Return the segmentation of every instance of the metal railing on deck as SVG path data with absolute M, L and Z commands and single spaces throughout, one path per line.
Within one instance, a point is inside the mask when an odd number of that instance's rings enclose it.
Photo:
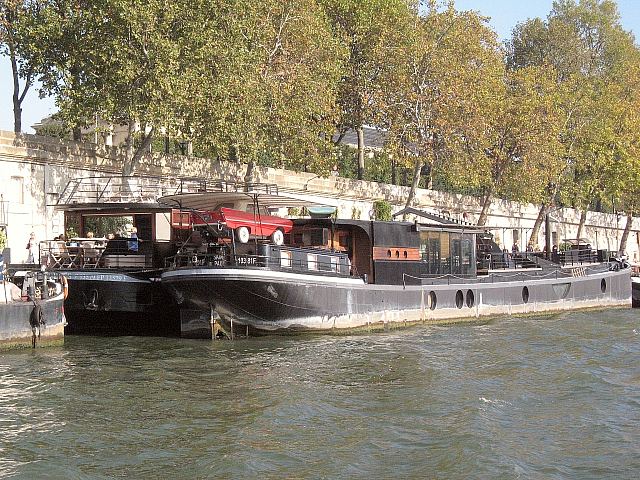
M 611 269 L 611 263 L 606 262 L 588 267 L 580 267 L 565 269 L 557 268 L 553 270 L 545 271 L 534 271 L 510 272 L 498 273 L 494 271 L 488 275 L 480 276 L 476 277 L 470 276 L 465 277 L 451 274 L 447 274 L 438 276 L 420 277 L 407 274 L 403 274 L 403 285 L 427 285 L 460 284 L 494 283 L 539 280 L 554 280 L 567 279 L 585 276 L 596 273 L 601 273 Z
M 48 241 L 40 242 L 39 246 L 40 258 L 40 264 L 46 266 L 48 270 L 67 269 L 85 269 L 108 268 L 130 269 L 149 268 L 153 266 L 153 254 L 151 250 L 152 244 L 148 242 L 143 242 L 133 239 L 113 239 L 105 243 L 89 240 L 82 242 Z
M 318 260 L 301 259 L 255 255 L 223 253 L 204 253 L 192 252 L 190 253 L 181 253 L 165 259 L 165 268 L 206 267 L 249 267 L 266 268 L 272 270 L 290 271 L 301 273 L 326 274 L 336 275 L 349 278 L 352 274 L 341 273 L 340 264 Z
M 602 262 L 606 262 L 609 258 L 601 258 L 597 251 L 588 249 L 578 250 L 577 249 L 560 252 L 552 252 L 546 260 L 545 254 L 540 252 L 498 253 L 489 253 L 479 256 L 478 263 L 479 270 L 506 270 L 536 268 L 542 268 L 550 262 L 557 265 L 568 266 L 577 266 Z

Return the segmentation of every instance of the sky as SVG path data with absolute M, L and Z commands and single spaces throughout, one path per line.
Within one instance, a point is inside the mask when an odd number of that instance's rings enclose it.
M 515 25 L 528 19 L 538 17 L 545 18 L 551 10 L 553 0 L 454 0 L 457 10 L 475 10 L 490 18 L 490 23 L 502 40 L 509 38 L 512 29 Z M 10 62 L 4 56 L 0 58 L 0 130 L 13 130 L 12 94 L 12 78 Z M 34 133 L 30 126 L 56 111 L 54 102 L 51 98 L 39 99 L 37 89 L 32 88 L 23 102 L 23 131 Z M 627 30 L 634 32 L 636 39 L 640 44 L 640 0 L 617 0 L 623 26 Z

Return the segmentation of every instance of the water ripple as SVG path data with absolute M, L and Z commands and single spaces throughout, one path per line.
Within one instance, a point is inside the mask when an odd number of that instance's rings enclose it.
M 636 311 L 617 310 L 522 318 L 506 317 L 475 325 L 420 327 L 384 334 L 336 337 L 262 338 L 224 343 L 173 339 L 68 337 L 63 348 L 5 353 L 0 356 L 0 475 L 4 478 L 108 478 L 128 476 L 143 478 L 552 478 L 636 478 L 640 473 L 640 349 Z

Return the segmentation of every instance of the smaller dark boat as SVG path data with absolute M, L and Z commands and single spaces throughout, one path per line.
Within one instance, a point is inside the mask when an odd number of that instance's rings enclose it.
M 67 289 L 66 278 L 59 276 L 37 271 L 18 271 L 12 276 L 0 282 L 0 349 L 21 348 L 61 345 L 64 341 L 64 327 L 66 323 L 63 304 Z
M 633 265 L 632 268 L 631 280 L 632 284 L 632 305 L 635 309 L 640 307 L 640 266 L 636 265 Z

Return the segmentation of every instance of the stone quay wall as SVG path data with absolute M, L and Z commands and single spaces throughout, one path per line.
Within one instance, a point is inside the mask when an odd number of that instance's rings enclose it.
M 0 131 L 0 226 L 4 227 L 12 254 L 12 263 L 27 259 L 26 245 L 30 232 L 35 232 L 38 240 L 50 239 L 64 231 L 64 215 L 53 208 L 68 179 L 82 177 L 116 175 L 121 172 L 124 151 L 117 147 L 73 142 L 32 135 L 15 135 L 11 132 Z M 391 203 L 394 212 L 402 209 L 409 191 L 407 187 L 337 177 L 295 172 L 282 169 L 256 167 L 252 174 L 252 181 L 277 184 L 281 188 L 305 192 L 312 201 L 337 207 L 339 218 L 370 219 L 373 201 L 383 199 Z M 231 181 L 244 181 L 248 165 L 179 155 L 149 154 L 144 156 L 136 171 L 139 176 L 194 177 L 219 178 Z M 510 249 L 514 242 L 522 249 L 526 246 L 539 209 L 539 205 L 525 204 L 498 199 L 493 202 L 485 228 L 494 234 L 498 243 Z M 473 223 L 477 220 L 481 207 L 479 198 L 423 189 L 418 189 L 413 207 Z M 588 238 L 594 248 L 617 249 L 627 218 L 619 215 L 589 212 L 582 238 Z M 575 238 L 581 212 L 570 208 L 561 208 L 551 212 L 551 231 L 554 244 L 566 238 Z M 640 261 L 640 218 L 635 218 L 627 244 L 627 253 L 632 261 Z M 538 237 L 537 246 L 544 246 L 544 225 Z

